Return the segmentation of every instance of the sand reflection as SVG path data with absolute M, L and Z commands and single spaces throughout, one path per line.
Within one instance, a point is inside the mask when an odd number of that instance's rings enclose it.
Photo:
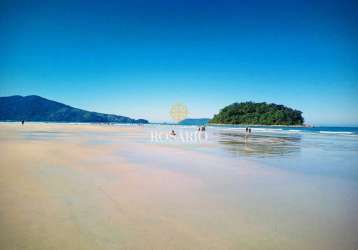
M 225 132 L 221 132 L 217 134 L 218 138 L 218 142 L 224 145 L 224 149 L 225 149 L 234 154 L 249 156 L 251 155 L 261 157 L 278 156 L 295 154 L 299 152 L 301 148 L 300 143 L 302 138 L 298 135 L 256 134 L 235 133 Z

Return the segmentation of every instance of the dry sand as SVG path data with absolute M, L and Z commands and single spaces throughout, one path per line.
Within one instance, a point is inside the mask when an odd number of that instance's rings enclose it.
M 139 142 L 135 139 L 147 135 L 146 129 L 138 126 L 111 126 L 56 124 L 20 124 L 1 123 L 0 131 L 0 249 L 62 249 L 253 249 L 354 249 L 354 240 L 356 216 L 351 222 L 350 209 L 345 206 L 319 211 L 320 207 L 332 201 L 322 194 L 320 187 L 326 187 L 328 182 L 320 182 L 310 186 L 310 180 L 279 170 L 268 169 L 251 162 L 212 155 L 185 148 Z M 335 201 L 341 204 L 349 203 L 339 196 Z M 342 216 L 334 217 L 341 209 L 347 209 Z M 350 194 L 351 190 L 333 190 Z M 281 193 L 282 185 L 287 185 Z

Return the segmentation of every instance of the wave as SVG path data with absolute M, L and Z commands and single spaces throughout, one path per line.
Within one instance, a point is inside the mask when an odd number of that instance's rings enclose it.
M 349 135 L 353 134 L 353 132 L 341 131 L 319 131 L 319 133 L 326 134 L 349 134 Z
M 286 130 L 291 133 L 295 133 L 304 132 L 302 130 L 292 129 L 288 129 L 290 130 Z
M 280 132 L 285 130 L 278 128 L 252 128 L 253 131 L 257 131 L 268 132 Z

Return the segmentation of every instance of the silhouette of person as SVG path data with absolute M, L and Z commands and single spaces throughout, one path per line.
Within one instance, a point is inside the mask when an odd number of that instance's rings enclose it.
M 170 134 L 170 135 L 175 136 L 176 134 L 174 130 L 172 130 Z
M 24 120 L 23 121 L 22 119 L 21 124 L 24 125 Z

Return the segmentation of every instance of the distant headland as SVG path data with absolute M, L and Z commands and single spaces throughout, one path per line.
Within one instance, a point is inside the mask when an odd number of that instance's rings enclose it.
M 196 125 L 198 126 L 203 125 L 207 125 L 210 120 L 209 118 L 188 118 L 183 120 L 177 123 L 180 125 Z
M 258 125 L 303 125 L 304 119 L 301 111 L 290 108 L 285 106 L 272 103 L 269 104 L 265 102 L 258 103 L 252 102 L 242 102 L 240 103 L 234 103 L 224 108 L 210 120 L 210 124 L 235 124 Z
M 23 96 L 15 95 L 17 96 L 0 97 L 0 121 L 19 121 L 23 120 L 28 121 L 57 122 L 82 122 L 105 123 L 139 123 L 144 124 L 149 122 L 144 119 L 134 119 L 124 116 L 87 111 L 69 106 L 55 101 L 49 100 L 39 96 L 33 95 L 27 96 Z

